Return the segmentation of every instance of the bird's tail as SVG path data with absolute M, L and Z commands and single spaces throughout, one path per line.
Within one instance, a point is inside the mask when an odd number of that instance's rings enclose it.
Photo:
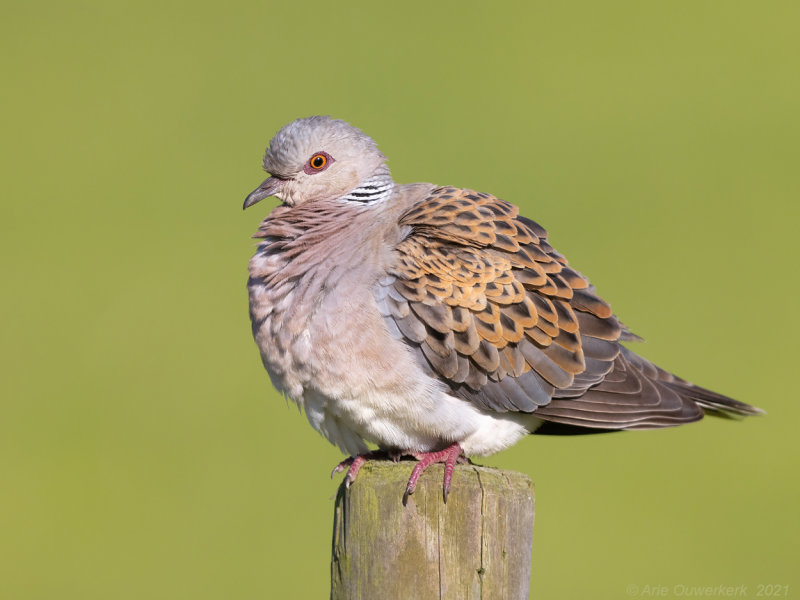
M 622 346 L 612 369 L 602 382 L 592 387 L 579 397 L 567 398 L 555 398 L 548 404 L 537 408 L 536 413 L 542 420 L 577 427 L 611 430 L 630 429 L 647 429 L 668 427 L 699 420 L 705 413 L 729 417 L 759 415 L 765 413 L 761 409 L 693 384 L 664 370 L 626 348 Z
M 664 383 L 685 398 L 692 400 L 704 410 L 722 416 L 752 416 L 765 414 L 764 410 L 748 404 L 701 387 L 667 373 L 671 380 L 664 381 Z

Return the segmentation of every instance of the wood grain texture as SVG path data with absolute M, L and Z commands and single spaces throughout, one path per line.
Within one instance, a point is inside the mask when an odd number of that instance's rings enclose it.
M 331 571 L 331 600 L 348 600 L 384 598 L 431 599 L 527 598 L 529 593 L 534 510 L 534 486 L 525 474 L 470 465 L 458 465 L 454 473 L 452 489 L 446 505 L 442 500 L 443 465 L 431 466 L 421 478 L 416 491 L 405 508 L 400 501 L 414 463 L 394 464 L 388 461 L 366 464 L 350 489 L 340 487 L 335 506 Z

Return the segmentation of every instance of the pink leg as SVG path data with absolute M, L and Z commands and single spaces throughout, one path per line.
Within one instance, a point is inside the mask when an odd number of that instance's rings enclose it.
M 403 497 L 403 504 L 406 505 L 409 495 L 415 491 L 418 480 L 424 470 L 432 464 L 436 463 L 445 462 L 445 467 L 443 489 L 443 498 L 446 503 L 451 485 L 452 476 L 456 462 L 463 457 L 463 451 L 461 447 L 458 443 L 454 443 L 443 450 L 436 452 L 415 453 L 412 455 L 420 461 L 417 464 L 414 468 L 408 482 L 406 490 Z
M 419 461 L 415 466 L 409 479 L 406 490 L 403 496 L 403 504 L 406 505 L 408 498 L 415 490 L 420 476 L 429 465 L 436 463 L 445 463 L 443 490 L 443 497 L 445 504 L 450 490 L 453 472 L 456 464 L 468 462 L 459 443 L 454 443 L 439 452 L 406 453 L 402 452 L 390 452 L 378 450 L 355 456 L 351 456 L 338 464 L 331 473 L 331 477 L 340 472 L 347 470 L 344 480 L 345 487 L 349 487 L 354 481 L 360 469 L 368 460 L 389 458 L 396 462 L 404 455 L 414 456 Z
M 349 488 L 350 484 L 353 483 L 360 469 L 367 460 L 391 458 L 396 461 L 400 456 L 392 455 L 385 451 L 377 450 L 363 454 L 350 457 L 341 462 L 335 467 L 331 473 L 331 477 L 347 468 L 348 470 L 344 480 L 345 487 Z

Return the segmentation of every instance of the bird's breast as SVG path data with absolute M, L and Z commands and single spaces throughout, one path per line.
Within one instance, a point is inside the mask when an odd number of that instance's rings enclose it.
M 364 364 L 374 361 L 386 331 L 371 293 L 371 281 L 376 276 L 360 262 L 343 260 L 333 252 L 317 262 L 301 253 L 288 254 L 265 242 L 250 262 L 248 286 L 253 333 L 265 365 L 277 387 L 298 403 L 302 403 L 305 389 L 313 388 L 335 398 L 362 394 L 368 378 L 357 376 Z
M 326 266 L 327 277 L 313 268 L 296 276 L 297 256 L 290 261 L 267 247 L 263 247 L 250 261 L 249 296 L 253 333 L 266 368 L 275 387 L 303 408 L 311 424 L 331 441 L 347 451 L 362 450 L 356 441 L 367 440 L 383 446 L 424 449 L 437 446 L 442 434 L 439 427 L 452 424 L 456 409 L 467 403 L 447 397 L 441 384 L 424 374 L 406 345 L 391 337 L 372 293 L 377 276 L 360 267 Z

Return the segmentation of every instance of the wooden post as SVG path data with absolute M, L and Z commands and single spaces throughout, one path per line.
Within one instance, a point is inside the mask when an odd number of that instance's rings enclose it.
M 512 600 L 528 598 L 531 562 L 534 503 L 533 484 L 527 476 L 519 473 L 469 465 L 457 465 L 452 481 L 452 486 L 446 505 L 442 499 L 443 465 L 433 465 L 424 472 L 415 491 L 404 508 L 401 498 L 414 463 L 370 462 L 362 468 L 355 483 L 348 490 L 340 486 L 335 505 L 331 573 L 331 600 L 417 599 L 465 599 L 494 598 Z

